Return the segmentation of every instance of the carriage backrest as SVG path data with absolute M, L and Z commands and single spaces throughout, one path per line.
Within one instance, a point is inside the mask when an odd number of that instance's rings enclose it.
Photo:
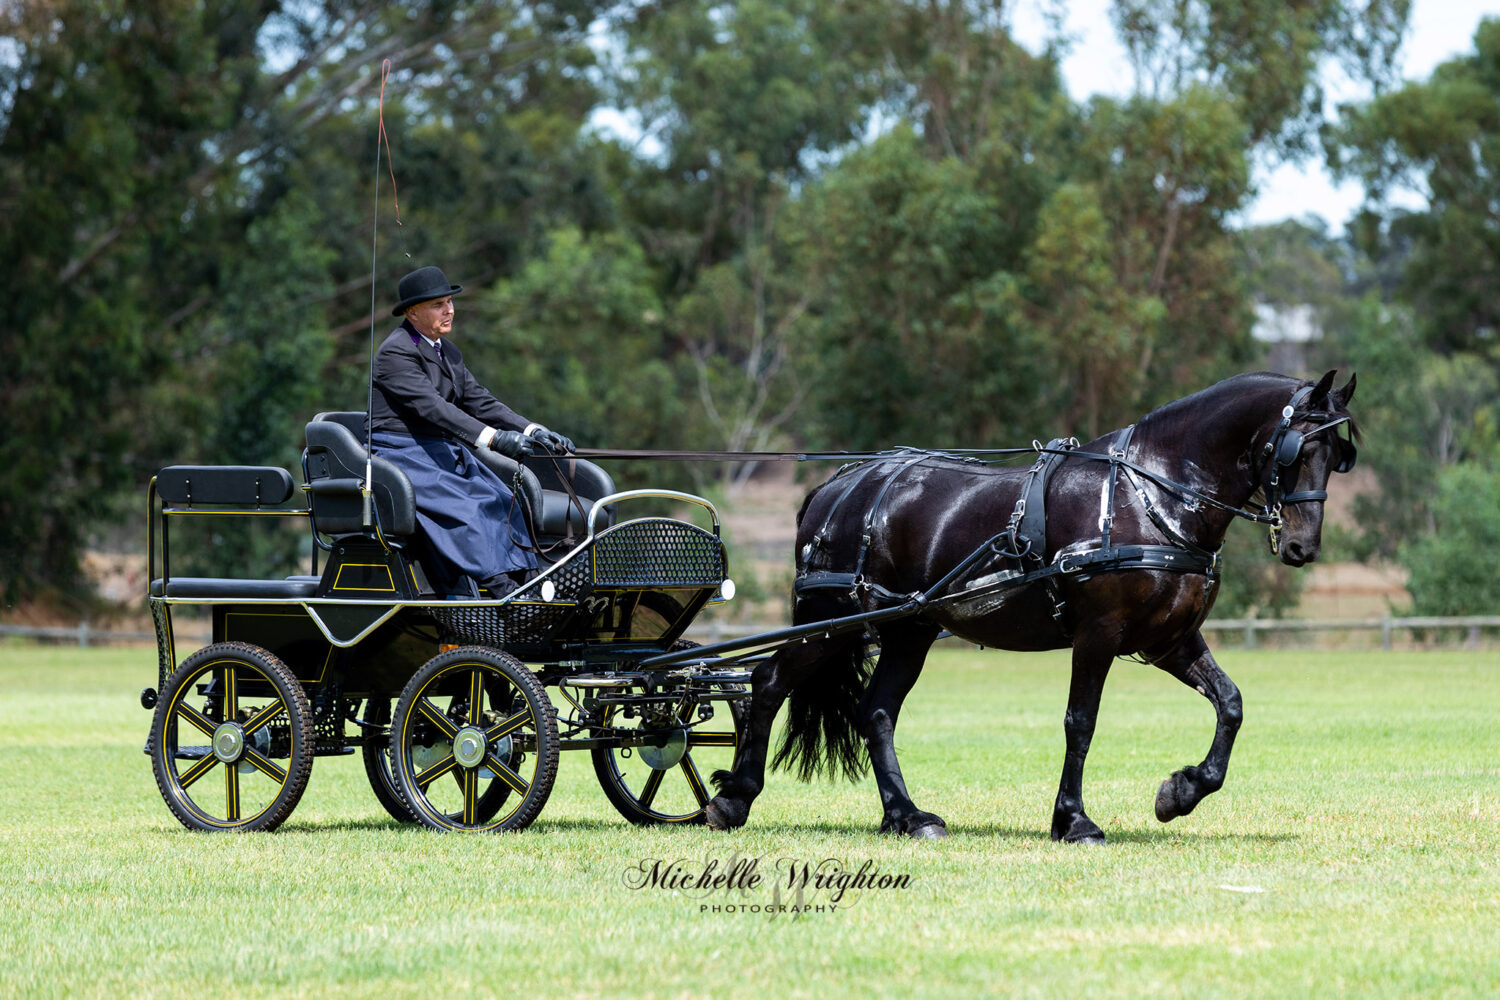
M 582 537 L 587 530 L 588 513 L 595 501 L 616 492 L 615 483 L 609 474 L 593 463 L 572 457 L 555 457 L 544 455 L 534 455 L 526 461 L 526 468 L 535 475 L 542 492 L 541 514 L 535 520 L 535 530 L 540 542 L 549 544 L 569 536 Z M 601 528 L 613 523 L 613 509 L 607 507 L 595 528 Z
M 320 414 L 307 424 L 304 463 L 314 524 L 319 533 L 332 536 L 370 532 L 365 523 L 362 487 L 368 458 L 377 521 L 382 533 L 393 538 L 403 538 L 416 532 L 414 489 L 408 477 L 392 463 L 378 456 L 370 457 L 362 442 L 344 420 L 332 419 L 346 414 Z
M 532 456 L 524 465 L 488 449 L 475 449 L 474 456 L 522 496 L 535 540 L 542 546 L 552 545 L 567 537 L 582 537 L 586 530 L 588 512 L 594 501 L 616 491 L 612 477 L 596 464 L 570 457 Z M 366 434 L 366 413 L 359 411 L 326 411 L 315 415 L 312 422 L 336 425 L 347 431 L 350 440 L 341 441 L 341 450 L 351 456 L 342 463 L 358 469 L 354 477 L 362 479 Z M 333 503 L 325 504 L 340 525 L 347 524 L 348 512 Z M 338 437 L 336 431 L 321 430 L 320 440 L 330 441 Z M 398 469 L 377 456 L 375 461 L 405 479 Z M 612 512 L 606 511 L 598 527 L 613 523 Z M 378 499 L 383 474 L 375 472 Z M 386 519 L 382 513 L 381 528 L 390 533 Z M 308 424 L 310 450 L 312 443 L 312 423 Z M 319 517 L 319 529 L 326 532 Z M 358 527 L 342 530 L 358 531 Z

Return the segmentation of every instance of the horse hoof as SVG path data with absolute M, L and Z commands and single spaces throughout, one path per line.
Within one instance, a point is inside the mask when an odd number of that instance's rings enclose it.
M 942 823 L 928 823 L 911 830 L 908 835 L 914 839 L 944 839 L 948 837 L 948 832 Z
M 748 810 L 737 810 L 719 798 L 714 798 L 704 808 L 705 823 L 710 829 L 718 831 L 729 831 L 743 826 L 747 818 Z
M 1177 817 L 1188 815 L 1196 804 L 1189 796 L 1185 777 L 1179 771 L 1161 783 L 1154 804 L 1155 817 L 1161 822 L 1166 823 Z
M 1079 815 L 1072 820 L 1065 830 L 1055 823 L 1052 833 L 1052 840 L 1072 844 L 1083 844 L 1102 845 L 1106 843 L 1105 836 L 1098 826 L 1086 816 Z

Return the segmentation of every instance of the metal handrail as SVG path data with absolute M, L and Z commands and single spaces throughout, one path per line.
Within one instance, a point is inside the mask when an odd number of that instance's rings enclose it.
M 594 501 L 588 516 L 588 536 L 591 540 L 596 534 L 595 524 L 597 516 L 605 507 L 620 501 L 650 498 L 669 499 L 697 505 L 708 510 L 713 522 L 713 535 L 720 536 L 720 519 L 717 510 L 711 502 L 701 497 L 682 492 L 656 489 L 638 489 L 611 494 Z

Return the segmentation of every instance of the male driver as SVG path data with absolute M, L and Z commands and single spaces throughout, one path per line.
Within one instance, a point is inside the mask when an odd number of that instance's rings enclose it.
M 405 318 L 376 351 L 370 426 L 373 450 L 401 468 L 414 483 L 418 519 L 439 572 L 450 578 L 434 584 L 446 590 L 463 577 L 472 578 L 489 597 L 503 597 L 516 589 L 536 567 L 535 554 L 520 543 L 529 541 L 522 511 L 509 486 L 470 453 L 470 448 L 488 448 L 521 462 L 537 444 L 557 455 L 574 451 L 571 440 L 519 415 L 480 385 L 470 374 L 457 347 L 446 339 L 454 324 L 453 298 L 463 287 L 450 284 L 441 269 L 431 266 L 412 271 L 400 280 L 393 314 Z

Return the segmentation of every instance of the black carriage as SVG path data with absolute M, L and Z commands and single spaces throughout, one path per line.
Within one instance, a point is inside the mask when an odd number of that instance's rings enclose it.
M 307 424 L 301 487 L 281 468 L 174 466 L 153 477 L 149 497 L 149 599 L 158 638 L 159 679 L 141 698 L 154 712 L 146 748 L 163 798 L 183 825 L 202 830 L 270 830 L 296 807 L 316 757 L 361 754 L 372 791 L 391 816 L 448 831 L 518 830 L 535 820 L 551 791 L 561 750 L 588 749 L 603 792 L 624 817 L 636 823 L 694 823 L 703 819 L 710 770 L 733 763 L 748 675 L 743 666 L 696 655 L 682 636 L 705 605 L 733 598 L 716 510 L 703 498 L 667 491 L 618 491 L 600 467 L 575 459 L 534 459 L 521 466 L 484 449 L 478 456 L 516 488 L 542 559 L 538 575 L 504 600 L 484 599 L 469 580 L 436 584 L 425 563 L 411 483 L 399 469 L 365 450 L 362 413 L 324 413 Z M 310 573 L 275 580 L 172 576 L 170 531 L 198 517 L 306 518 L 314 543 Z M 211 619 L 211 642 L 178 661 L 173 617 L 186 606 Z M 703 511 L 709 527 L 666 516 L 618 517 L 647 500 L 686 504 Z

